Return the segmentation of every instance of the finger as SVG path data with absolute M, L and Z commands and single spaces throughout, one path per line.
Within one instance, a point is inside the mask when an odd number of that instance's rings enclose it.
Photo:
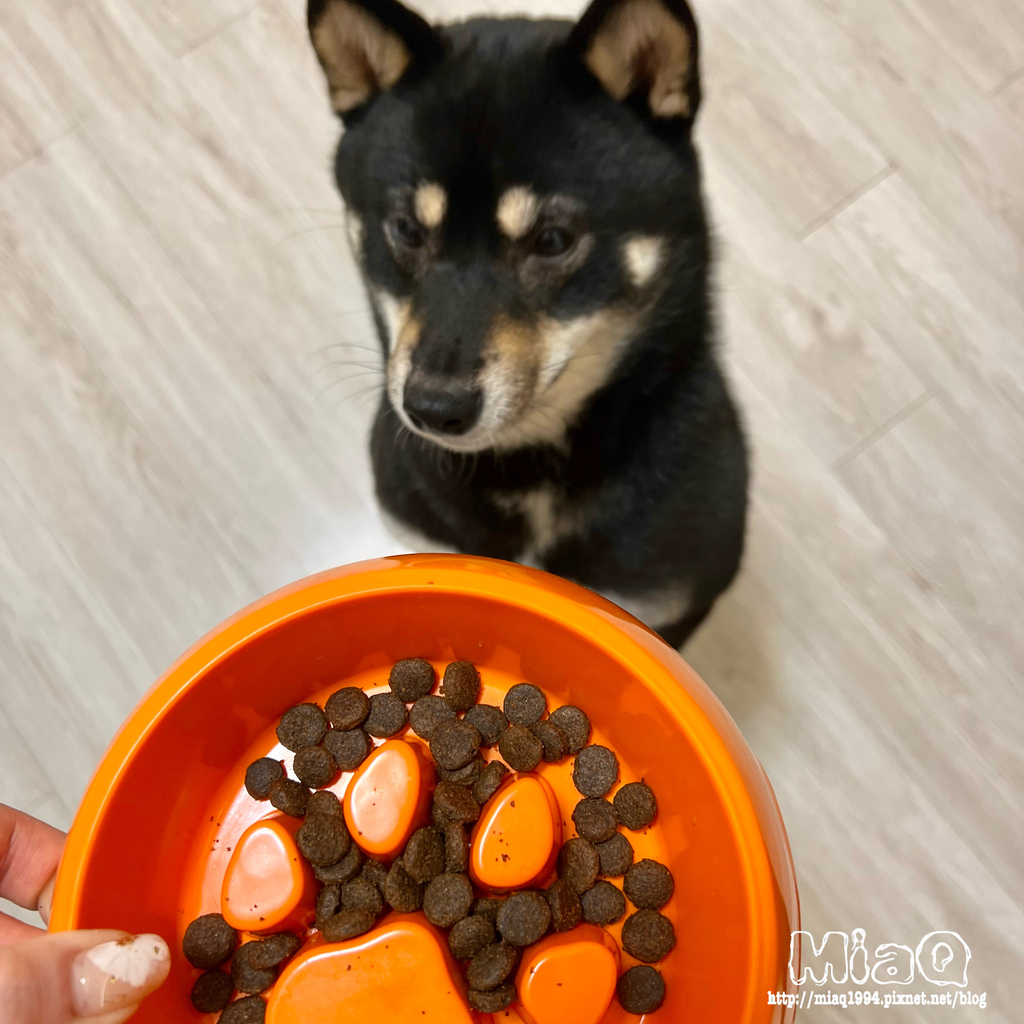
M 40 894 L 38 900 L 38 912 L 44 924 L 49 926 L 52 909 L 52 904 L 56 875 L 52 875 Z
M 0 913 L 0 947 L 41 937 L 45 932 L 41 929 L 19 920 L 6 914 Z
M 56 871 L 66 836 L 60 831 L 6 805 L 0 803 L 0 896 L 28 909 L 36 909 L 41 892 Z
M 117 1024 L 127 1018 L 141 1000 L 164 981 L 170 971 L 170 953 L 164 940 L 155 935 L 131 936 L 111 931 L 80 931 L 49 934 L 0 949 L 0 988 L 4 1009 L 3 1024 L 69 1024 L 86 1019 L 95 1024 Z

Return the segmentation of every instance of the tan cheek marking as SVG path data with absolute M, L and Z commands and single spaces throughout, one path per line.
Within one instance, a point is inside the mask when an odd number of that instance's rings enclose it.
M 447 196 L 445 191 L 438 183 L 426 183 L 420 185 L 416 190 L 414 198 L 414 204 L 416 215 L 421 224 L 429 229 L 433 229 L 439 226 L 443 220 L 447 209 Z
M 637 236 L 627 240 L 623 246 L 623 256 L 626 269 L 635 287 L 641 288 L 649 284 L 664 264 L 665 254 L 665 240 L 657 236 Z
M 496 212 L 496 219 L 501 230 L 511 239 L 517 240 L 523 237 L 533 226 L 539 211 L 539 199 L 528 187 L 516 186 L 507 190 L 500 198 Z

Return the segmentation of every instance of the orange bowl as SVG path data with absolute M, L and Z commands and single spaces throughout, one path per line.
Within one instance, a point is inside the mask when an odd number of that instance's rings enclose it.
M 216 910 L 231 848 L 243 832 L 270 809 L 248 798 L 242 780 L 248 763 L 279 748 L 273 731 L 283 711 L 295 703 L 324 700 L 340 684 L 382 689 L 394 661 L 417 655 L 442 666 L 450 660 L 470 660 L 480 668 L 485 700 L 500 703 L 502 692 L 517 681 L 529 680 L 547 691 L 550 708 L 569 702 L 584 708 L 594 724 L 594 740 L 611 746 L 620 758 L 622 782 L 644 778 L 658 795 L 659 819 L 646 833 L 627 833 L 639 857 L 650 856 L 671 866 L 676 892 L 664 912 L 676 923 L 677 947 L 659 966 L 667 983 L 667 1000 L 650 1022 L 693 1020 L 708 1024 L 778 1024 L 792 1015 L 767 1000 L 768 991 L 794 991 L 787 979 L 791 932 L 800 928 L 795 878 L 783 822 L 766 776 L 723 706 L 676 652 L 634 618 L 592 592 L 537 570 L 499 561 L 452 555 L 412 555 L 362 562 L 309 577 L 258 601 L 209 633 L 170 669 L 132 713 L 101 762 L 72 826 L 56 882 L 51 929 L 114 927 L 165 935 L 176 954 L 170 979 L 133 1018 L 141 1024 L 202 1020 L 187 1001 L 194 972 L 178 953 L 185 928 L 198 914 Z M 575 799 L 567 762 L 538 769 L 555 791 L 567 824 Z M 638 1021 L 613 1002 L 601 1024 Z M 515 1009 L 499 1015 L 503 1024 L 518 1024 Z M 635 963 L 622 953 L 622 968 Z

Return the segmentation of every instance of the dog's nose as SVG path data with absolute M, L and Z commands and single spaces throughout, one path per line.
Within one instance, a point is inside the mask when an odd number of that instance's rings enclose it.
M 450 377 L 439 379 L 420 374 L 413 371 L 406 383 L 403 399 L 404 409 L 411 422 L 419 429 L 445 435 L 460 435 L 469 431 L 478 420 L 482 406 L 482 391 L 469 380 Z

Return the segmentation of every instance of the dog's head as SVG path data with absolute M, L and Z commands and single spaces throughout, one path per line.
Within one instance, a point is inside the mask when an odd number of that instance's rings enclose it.
M 309 26 L 335 108 L 347 125 L 335 161 L 338 183 L 347 207 L 353 248 L 364 271 L 385 351 L 388 398 L 407 428 L 457 451 L 557 442 L 587 399 L 607 382 L 662 299 L 670 300 L 706 262 L 706 229 L 690 132 L 700 99 L 697 29 L 685 0 L 596 0 L 577 23 L 487 20 L 434 28 L 394 0 L 310 0 Z

